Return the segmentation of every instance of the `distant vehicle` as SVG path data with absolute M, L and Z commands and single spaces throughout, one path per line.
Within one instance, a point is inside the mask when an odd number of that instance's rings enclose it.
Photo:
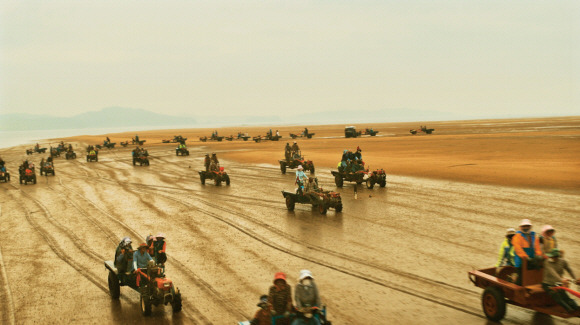
M 0 182 L 9 182 L 10 180 L 10 173 L 6 172 L 0 172 Z
M 436 129 L 430 128 L 432 129 L 428 129 L 426 126 L 422 126 L 421 129 L 421 131 L 427 134 L 432 134 L 432 132 Z
M 176 156 L 189 156 L 189 154 L 190 154 L 188 149 L 186 148 L 178 148 L 180 147 L 176 148 Z
M 37 179 L 34 168 L 26 170 L 25 170 L 23 166 L 22 165 L 20 169 L 19 167 L 19 176 L 20 184 L 24 184 L 26 185 L 30 182 L 34 184 L 38 183 L 37 182 Z
M 302 182 L 298 182 L 299 189 L 296 193 L 287 191 L 281 191 L 286 201 L 286 206 L 289 211 L 293 211 L 296 203 L 303 204 L 309 204 L 317 208 L 321 214 L 326 214 L 328 209 L 333 208 L 338 212 L 341 212 L 343 208 L 340 193 L 336 192 L 325 191 L 319 190 L 311 192 L 303 192 Z
M 230 179 L 228 174 L 224 171 L 224 167 L 220 167 L 218 171 L 199 171 L 200 178 L 202 186 L 203 184 L 204 186 L 207 179 L 214 180 L 214 184 L 217 186 L 221 185 L 222 181 L 226 183 L 226 185 L 230 185 Z
M 362 132 L 360 131 L 356 131 L 356 127 L 354 126 L 349 126 L 345 127 L 345 138 L 355 138 L 361 136 Z
M 137 163 L 141 166 L 146 165 L 144 166 L 148 166 L 150 165 L 149 161 L 148 156 L 142 155 L 136 156 L 138 157 L 133 156 L 133 163 L 134 167 Z
M 47 176 L 51 173 L 54 177 L 55 176 L 55 172 L 54 167 L 52 163 L 45 163 L 45 165 L 40 167 L 40 173 L 41 177 L 44 173 L 45 176 Z
M 90 152 L 87 154 L 86 159 L 87 162 L 98 162 L 98 151 L 96 150 L 93 151 L 95 152 L 91 154 Z
M 316 134 L 314 133 L 309 133 L 305 135 L 303 133 L 297 134 L 290 133 L 290 137 L 293 139 L 295 139 L 301 137 L 305 137 L 309 139 L 310 139 Z
M 300 151 L 296 153 L 294 157 L 291 157 L 288 161 L 287 159 L 279 160 L 280 167 L 282 174 L 285 174 L 287 168 L 292 169 L 296 168 L 301 165 L 304 169 L 310 171 L 310 175 L 315 173 L 315 168 L 313 162 L 309 160 L 307 160 L 302 156 Z
M 365 131 L 364 135 L 376 136 L 379 132 L 379 131 L 374 130 L 371 128 L 366 128 Z
M 65 155 L 65 157 L 67 160 L 72 159 L 76 159 L 77 157 L 75 152 L 73 151 L 67 151 Z
M 361 170 L 356 172 L 334 171 L 330 171 L 335 178 L 335 183 L 337 187 L 342 187 L 344 182 L 344 181 L 355 182 L 360 185 L 365 181 L 367 188 L 372 189 L 375 184 L 379 184 L 381 188 L 386 186 L 386 172 L 382 169 L 378 169 L 372 172 L 368 170 Z

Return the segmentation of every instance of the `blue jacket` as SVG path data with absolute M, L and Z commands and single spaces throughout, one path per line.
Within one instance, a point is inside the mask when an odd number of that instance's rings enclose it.
M 133 259 L 133 269 L 130 271 L 133 271 L 139 268 L 146 268 L 147 266 L 147 262 L 152 259 L 148 252 L 143 253 L 142 255 L 138 250 L 134 252 Z

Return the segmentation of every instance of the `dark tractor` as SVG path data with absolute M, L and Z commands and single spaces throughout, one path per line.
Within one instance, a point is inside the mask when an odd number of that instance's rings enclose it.
M 417 134 L 417 130 L 415 129 L 410 129 L 409 131 L 412 135 L 416 135 Z
M 173 139 L 172 142 L 177 143 L 186 143 L 184 142 L 188 139 L 183 137 L 180 135 L 176 136 L 175 135 Z
M 35 147 L 34 152 L 42 154 L 46 152 L 47 150 L 47 148 L 39 148 Z
M 65 155 L 65 157 L 67 160 L 72 159 L 76 159 L 77 157 L 76 153 L 73 151 L 67 151 Z
M 381 169 L 376 170 L 371 172 L 367 169 L 368 170 L 360 170 L 355 172 L 337 171 L 331 171 L 331 172 L 335 179 L 335 183 L 337 187 L 342 187 L 345 181 L 354 182 L 358 185 L 366 183 L 367 188 L 372 189 L 375 184 L 379 184 L 382 188 L 386 186 L 386 173 Z
M 176 156 L 189 156 L 189 154 L 190 154 L 188 149 L 184 147 L 180 147 L 176 148 Z
M 259 135 L 255 137 L 253 137 L 253 142 L 254 140 L 257 144 L 258 143 L 262 141 L 262 137 L 263 136 Z
M 214 140 L 220 142 L 225 138 L 223 136 L 211 135 L 213 136 L 209 139 Z
M 43 165 L 45 166 L 41 166 L 40 171 L 40 173 L 41 177 L 44 173 L 44 176 L 48 176 L 50 174 L 53 176 L 55 176 L 55 172 L 54 165 L 50 162 L 48 162 Z
M 276 141 L 280 141 L 278 140 L 282 138 L 282 136 L 277 135 L 273 135 L 269 133 L 268 133 L 265 138 L 265 140 Z
M 230 137 L 225 137 L 225 140 L 229 141 L 233 141 L 234 140 L 234 136 L 232 135 L 228 136 Z
M 124 141 L 126 142 L 120 142 L 120 145 L 123 147 L 127 147 L 129 145 L 129 141 Z
M 37 183 L 37 180 L 34 168 L 30 169 L 25 169 L 22 165 L 19 169 L 19 174 L 20 184 L 25 184 L 26 186 L 29 182 L 35 184 Z
M 301 152 L 297 152 L 293 157 L 289 157 L 289 159 L 279 160 L 280 167 L 282 174 L 285 174 L 287 169 L 295 169 L 300 165 L 306 170 L 310 171 L 310 175 L 315 173 L 315 168 L 313 162 L 304 158 L 301 154 Z
M 221 185 L 222 182 L 225 182 L 229 187 L 230 183 L 230 180 L 229 175 L 225 172 L 223 167 L 220 167 L 219 171 L 199 171 L 200 178 L 202 186 L 203 184 L 204 186 L 207 179 L 214 180 L 214 184 L 217 186 Z
M 376 131 L 371 128 L 366 128 L 365 131 L 364 135 L 376 136 L 379 132 L 380 131 Z
M 349 126 L 345 127 L 345 138 L 353 138 L 360 137 L 362 133 L 361 131 L 356 131 L 356 127 L 354 126 Z
M 60 152 L 61 152 L 59 148 L 51 148 L 50 154 L 52 158 L 56 157 L 60 157 Z
M 182 297 L 179 289 L 175 287 L 171 279 L 167 278 L 164 273 L 164 268 L 160 265 L 151 260 L 145 269 L 137 269 L 136 275 L 130 272 L 120 273 L 112 261 L 105 261 L 104 263 L 106 268 L 109 272 L 108 279 L 108 283 L 111 299 L 118 300 L 120 296 L 122 286 L 127 286 L 136 291 L 140 294 L 140 305 L 143 316 L 151 316 L 152 306 L 165 305 L 171 304 L 174 315 L 182 310 Z
M 309 139 L 311 139 L 315 134 L 316 133 L 311 133 L 303 134 L 305 133 L 295 134 L 291 133 L 289 134 L 292 139 L 295 139 L 301 137 L 305 137 Z
M 424 132 L 426 134 L 432 134 L 432 132 L 436 129 L 429 129 L 425 126 L 421 126 L 421 132 Z
M 103 145 L 103 147 L 110 149 L 113 149 L 115 147 L 116 143 L 109 142 L 105 142 Z
M 9 182 L 10 180 L 10 173 L 6 172 L 1 172 L 0 170 L 0 182 Z
M 301 181 L 298 184 L 298 189 L 295 193 L 287 191 L 281 191 L 286 201 L 286 206 L 289 211 L 293 211 L 296 203 L 303 204 L 308 204 L 317 208 L 321 214 L 326 214 L 327 210 L 331 208 L 335 209 L 337 212 L 341 212 L 343 208 L 340 193 L 336 192 L 324 191 L 316 186 L 316 189 L 312 191 L 305 191 Z
M 35 152 L 34 151 L 33 149 L 26 149 L 26 155 L 31 155 Z
M 141 154 L 137 156 L 133 156 L 133 165 L 139 164 L 141 166 L 146 165 L 144 166 L 149 166 L 149 159 L 147 155 L 146 155 Z
M 98 162 L 98 151 L 94 150 L 96 151 L 90 152 L 88 153 L 86 157 L 86 161 L 89 162 Z
M 204 136 L 199 138 L 201 142 L 207 142 L 208 139 L 207 136 Z

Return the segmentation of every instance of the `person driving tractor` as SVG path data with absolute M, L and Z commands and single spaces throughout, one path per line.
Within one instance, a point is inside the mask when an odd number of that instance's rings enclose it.
M 137 273 L 137 269 L 147 268 L 147 265 L 149 261 L 153 260 L 152 258 L 147 251 L 148 247 L 146 243 L 141 243 L 138 248 L 138 250 L 134 252 L 133 257 L 132 271 L 136 273 Z

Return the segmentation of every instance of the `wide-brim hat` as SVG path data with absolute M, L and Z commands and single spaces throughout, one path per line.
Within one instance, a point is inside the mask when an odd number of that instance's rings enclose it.
M 299 277 L 299 281 L 301 281 L 306 278 L 312 278 L 313 280 L 312 272 L 308 270 L 301 270 L 300 273 Z
M 542 232 L 541 230 L 542 235 L 544 235 L 549 231 L 555 231 L 555 229 L 550 225 L 546 225 L 542 227 Z
M 514 228 L 508 228 L 506 232 L 506 235 L 515 235 L 516 231 Z
M 278 280 L 282 280 L 286 282 L 286 276 L 284 272 L 278 272 L 275 274 L 274 281 L 275 283 Z

